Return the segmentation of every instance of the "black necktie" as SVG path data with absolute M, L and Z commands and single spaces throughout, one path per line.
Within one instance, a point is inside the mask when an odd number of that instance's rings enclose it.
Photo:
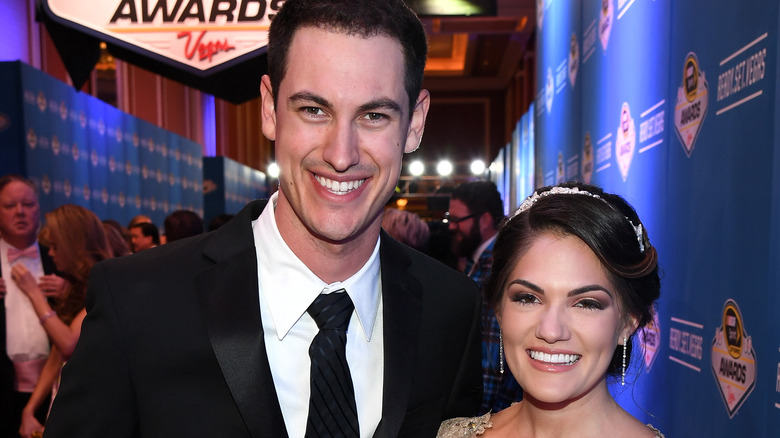
M 309 350 L 311 361 L 311 393 L 306 433 L 306 438 L 323 437 L 345 438 L 359 436 L 359 430 L 354 390 L 345 353 L 347 328 L 354 306 L 344 289 L 330 294 L 320 294 L 307 310 L 317 324 L 320 330 L 313 340 Z

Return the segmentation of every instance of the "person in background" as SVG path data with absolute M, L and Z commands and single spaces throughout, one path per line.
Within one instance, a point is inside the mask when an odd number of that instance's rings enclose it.
M 451 419 L 442 424 L 437 437 L 531 437 L 588 438 L 614 437 L 659 438 L 663 436 L 657 429 L 641 423 L 615 402 L 608 389 L 608 378 L 623 385 L 637 331 L 653 321 L 654 304 L 660 295 L 657 254 L 637 213 L 624 199 L 594 186 L 576 183 L 567 183 L 557 186 L 541 188 L 524 201 L 501 228 L 494 246 L 492 270 L 485 286 L 486 299 L 499 321 L 506 364 L 501 356 L 501 369 L 512 373 L 524 389 L 523 400 L 495 414 L 474 418 Z
M 207 231 L 213 231 L 217 229 L 226 223 L 236 215 L 233 214 L 220 214 L 212 219 L 209 223 Z
M 423 253 L 427 252 L 430 233 L 427 223 L 416 214 L 408 211 L 393 208 L 389 208 L 385 210 L 382 221 L 382 227 L 389 235 L 397 240 L 414 248 Z
M 124 229 L 118 221 L 108 219 L 102 221 L 109 244 L 112 250 L 112 256 L 117 257 L 131 254 L 130 245 L 131 245 L 130 234 L 128 230 Z
M 164 233 L 166 243 L 193 236 L 200 234 L 204 232 L 204 223 L 200 216 L 195 212 L 188 210 L 178 210 L 173 212 L 164 219 Z
M 0 178 L 0 347 L 0 407 L 0 437 L 12 437 L 17 435 L 22 410 L 30 397 L 49 353 L 50 346 L 46 333 L 29 301 L 10 278 L 11 270 L 14 265 L 24 265 L 39 282 L 39 286 L 50 300 L 59 295 L 65 282 L 56 275 L 56 268 L 48 253 L 48 248 L 37 241 L 40 218 L 40 210 L 37 192 L 33 183 L 20 175 L 6 175 Z M 42 422 L 46 413 L 45 407 L 36 413 Z
M 463 275 L 393 239 L 381 230 L 382 213 L 398 182 L 404 155 L 420 146 L 431 96 L 421 88 L 428 42 L 421 22 L 402 0 L 286 0 L 269 29 L 268 74 L 261 78 L 261 118 L 263 135 L 275 143 L 275 161 L 280 165 L 279 188 L 267 202 L 255 200 L 219 229 L 131 256 L 96 264 L 90 279 L 88 313 L 77 349 L 64 368 L 61 389 L 54 402 L 44 437 L 160 436 L 247 437 L 433 437 L 443 419 L 478 410 L 481 383 L 479 349 L 480 298 L 476 285 Z
M 131 238 L 131 242 L 133 251 L 135 253 L 158 246 L 160 243 L 160 238 L 158 229 L 153 223 L 142 222 L 130 226 L 129 230 Z
M 482 288 L 491 270 L 493 259 L 492 255 L 498 226 L 504 217 L 502 200 L 495 184 L 489 181 L 460 183 L 451 193 L 449 210 L 445 217 L 452 235 L 452 250 L 455 255 L 465 259 L 464 272 Z M 483 380 L 483 395 L 481 407 L 481 413 L 500 411 L 522 398 L 522 390 L 510 373 L 499 373 L 499 349 L 500 333 L 495 314 L 483 297 L 482 354 Z
M 146 215 L 141 214 L 134 216 L 128 224 L 127 228 L 129 229 L 133 227 L 135 225 L 141 223 L 153 223 L 152 219 L 148 216 Z
M 86 313 L 84 306 L 88 277 L 93 264 L 110 257 L 112 253 L 102 224 L 94 213 L 80 206 L 65 204 L 46 214 L 46 224 L 41 233 L 40 240 L 49 246 L 49 253 L 58 269 L 67 280 L 67 287 L 53 309 L 31 271 L 21 264 L 15 264 L 11 270 L 11 278 L 32 305 L 40 325 L 45 331 L 52 343 L 51 350 L 33 391 L 22 412 L 19 433 L 23 438 L 30 438 L 32 434 L 43 430 L 42 424 L 34 414 L 40 408 L 48 409 L 47 398 L 55 395 L 61 366 L 71 356 L 79 337 L 82 322 Z

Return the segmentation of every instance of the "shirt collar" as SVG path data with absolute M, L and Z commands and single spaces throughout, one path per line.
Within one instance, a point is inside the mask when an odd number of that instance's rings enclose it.
M 265 298 L 279 339 L 283 339 L 289 331 L 306 311 L 309 306 L 321 292 L 331 292 L 345 288 L 355 307 L 360 324 L 367 341 L 370 341 L 377 313 L 380 297 L 380 289 L 379 237 L 372 254 L 358 272 L 343 281 L 327 284 L 318 277 L 301 261 L 293 253 L 280 234 L 275 221 L 275 208 L 278 192 L 273 194 L 260 216 L 252 224 L 258 263 L 259 287 Z
M 492 237 L 483 242 L 482 243 L 476 250 L 473 254 L 472 257 L 472 261 L 476 264 L 479 260 L 479 259 L 482 254 L 495 240 L 497 236 L 495 233 Z

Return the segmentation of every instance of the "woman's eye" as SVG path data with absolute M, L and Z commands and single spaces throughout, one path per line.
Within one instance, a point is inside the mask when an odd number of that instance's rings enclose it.
M 526 305 L 538 302 L 538 300 L 536 296 L 532 294 L 528 293 L 517 293 L 510 296 L 511 301 L 517 303 Z
M 590 310 L 600 310 L 605 307 L 598 301 L 593 299 L 584 299 L 577 302 L 575 306 Z

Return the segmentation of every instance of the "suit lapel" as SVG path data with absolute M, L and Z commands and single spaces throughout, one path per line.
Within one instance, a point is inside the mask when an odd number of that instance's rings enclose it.
M 227 224 L 217 230 L 204 251 L 204 255 L 215 262 L 198 276 L 199 296 L 211 344 L 225 379 L 252 437 L 271 436 L 287 437 L 286 429 L 274 386 L 265 348 L 259 307 L 256 256 L 250 223 L 262 210 L 264 203 L 253 202 Z
M 384 379 L 382 419 L 375 433 L 374 438 L 397 437 L 406 412 L 416 357 L 416 347 L 418 340 L 422 308 L 422 287 L 418 281 L 407 272 L 410 262 L 401 245 L 382 232 L 380 251 L 384 321 Z

